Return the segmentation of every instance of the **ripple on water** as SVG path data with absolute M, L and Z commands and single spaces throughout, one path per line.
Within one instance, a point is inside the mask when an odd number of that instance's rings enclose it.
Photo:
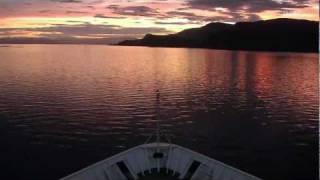
M 91 160 L 104 153 L 112 154 L 141 143 L 154 131 L 156 122 L 156 89 L 160 90 L 160 107 L 161 127 L 169 134 L 172 141 L 213 157 L 238 165 L 240 169 L 248 170 L 265 179 L 283 179 L 294 180 L 302 177 L 314 180 L 316 176 L 312 166 L 316 160 L 310 151 L 317 144 L 319 99 L 317 94 L 318 58 L 316 54 L 299 54 L 299 59 L 296 58 L 297 54 L 267 53 L 228 51 L 178 49 L 146 48 L 95 46 L 86 47 L 85 51 L 79 46 L 46 46 L 34 45 L 12 51 L 4 51 L 1 47 L 0 74 L 0 123 L 8 123 L 1 130 L 8 128 L 8 136 L 16 137 L 11 144 L 6 141 L 2 142 L 10 147 L 30 141 L 32 148 L 20 150 L 46 154 L 44 149 L 55 146 L 58 150 L 72 148 L 80 154 L 72 154 L 75 158 Z M 54 180 L 64 176 L 53 170 L 63 168 L 65 158 L 61 152 L 61 157 L 46 157 L 57 164 L 51 163 Z M 290 177 L 278 172 L 286 172 L 290 166 Z M 26 166 L 32 166 L 32 162 L 24 161 Z M 300 147 L 289 151 L 287 147 Z M 263 156 L 263 163 L 256 160 Z M 301 154 L 310 154 L 300 159 Z M 47 172 L 45 168 L 36 171 Z M 4 156 L 14 156 L 9 152 Z M 84 155 L 80 151 L 89 152 Z M 17 162 L 10 163 L 18 166 Z M 86 166 L 88 162 L 80 165 Z

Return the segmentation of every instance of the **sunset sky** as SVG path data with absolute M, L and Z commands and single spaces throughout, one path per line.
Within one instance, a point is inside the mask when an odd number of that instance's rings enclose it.
M 230 23 L 241 21 L 252 21 L 279 18 L 290 18 L 314 20 L 318 20 L 318 0 L 0 0 L 0 38 L 40 37 L 57 39 L 62 38 L 106 39 L 110 42 L 118 41 L 123 39 L 136 38 L 142 37 L 145 33 L 166 34 L 176 32 L 187 28 L 198 27 L 207 23 L 216 21 Z

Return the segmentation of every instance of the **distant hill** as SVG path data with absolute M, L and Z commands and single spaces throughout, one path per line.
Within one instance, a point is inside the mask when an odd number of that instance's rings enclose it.
M 251 22 L 239 22 L 233 25 L 221 23 L 211 23 L 199 28 L 188 29 L 175 34 L 163 35 L 158 35 L 146 34 L 143 39 L 127 40 L 118 43 L 118 45 L 135 46 L 169 47 L 185 47 L 206 48 L 235 50 L 250 50 L 273 51 L 313 52 L 317 52 L 318 48 L 319 22 L 315 21 L 288 19 L 275 19 L 270 20 Z
M 0 44 L 101 44 L 103 45 L 115 43 L 119 42 L 119 38 L 76 38 L 72 37 L 56 38 L 36 37 L 7 37 L 3 38 L 0 38 Z M 129 38 L 133 39 L 130 37 L 124 38 L 126 37 L 120 39 L 124 40 Z

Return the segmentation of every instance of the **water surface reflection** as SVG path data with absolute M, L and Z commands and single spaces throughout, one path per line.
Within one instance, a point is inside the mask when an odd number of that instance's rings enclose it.
M 161 93 L 161 109 L 162 127 L 170 136 L 173 142 L 188 147 L 268 180 L 281 180 L 316 179 L 317 175 L 318 88 L 318 54 L 272 53 L 189 49 L 130 47 L 89 46 L 79 45 L 27 45 L 17 48 L 13 46 L 0 48 L 0 140 L 3 151 L 0 156 L 0 165 L 3 170 L 2 179 L 56 179 L 85 166 L 128 148 L 144 142 L 155 127 L 155 90 L 159 89 Z

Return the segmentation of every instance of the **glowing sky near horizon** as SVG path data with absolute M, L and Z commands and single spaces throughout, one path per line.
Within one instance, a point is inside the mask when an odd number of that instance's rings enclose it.
M 121 39 L 141 37 L 146 33 L 165 34 L 176 32 L 187 28 L 198 27 L 207 23 L 215 21 L 230 23 L 241 21 L 252 21 L 279 18 L 291 18 L 313 20 L 318 20 L 318 0 L 0 0 L 0 38 L 38 37 L 51 38 L 105 38 L 114 41 Z

